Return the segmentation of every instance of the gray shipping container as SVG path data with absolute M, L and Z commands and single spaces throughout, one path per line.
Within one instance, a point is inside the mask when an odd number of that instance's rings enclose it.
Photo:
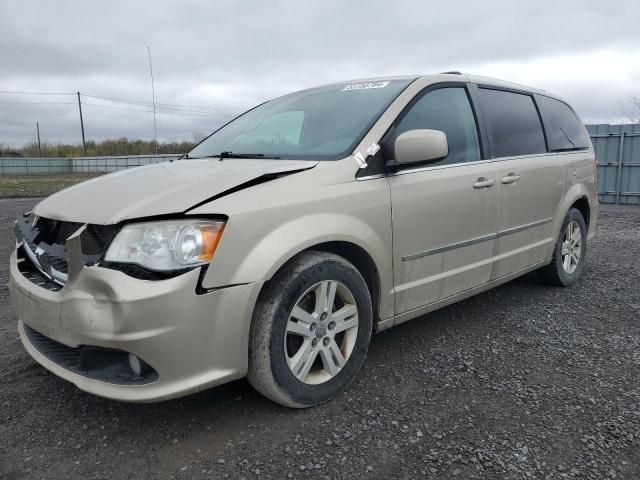
M 615 203 L 640 205 L 640 124 L 628 124 L 620 125 L 601 124 L 597 125 L 586 125 L 594 147 L 598 164 L 598 195 L 600 203 Z

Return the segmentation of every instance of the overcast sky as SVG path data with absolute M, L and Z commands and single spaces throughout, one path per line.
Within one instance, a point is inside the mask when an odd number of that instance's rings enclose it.
M 147 45 L 151 46 L 158 113 L 158 136 L 160 141 L 183 140 L 210 131 L 235 112 L 284 93 L 324 83 L 363 77 L 457 70 L 501 78 L 548 90 L 570 100 L 587 123 L 622 121 L 622 104 L 633 94 L 640 95 L 640 1 L 617 2 L 568 0 L 504 1 L 357 1 L 353 0 L 291 1 L 63 1 L 1 0 L 0 5 L 0 91 L 81 93 L 103 98 L 83 97 L 86 138 L 153 138 L 153 121 Z M 0 143 L 20 146 L 35 139 L 35 122 L 39 120 L 43 141 L 77 143 L 81 141 L 76 97 L 69 95 L 29 95 L 0 93 Z M 104 98 L 133 100 L 129 103 L 108 101 Z

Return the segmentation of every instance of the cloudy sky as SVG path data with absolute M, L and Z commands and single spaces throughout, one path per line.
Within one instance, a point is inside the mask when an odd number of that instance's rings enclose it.
M 147 45 L 151 46 L 158 111 L 158 139 L 164 141 L 188 139 L 211 130 L 233 114 L 269 98 L 314 85 L 360 77 L 458 70 L 501 78 L 545 89 L 569 99 L 587 123 L 622 121 L 622 104 L 632 95 L 640 95 L 640 1 L 616 2 L 574 0 L 498 1 L 405 1 L 401 0 L 243 1 L 65 1 L 1 0 L 0 5 L 0 92 L 55 92 L 59 95 L 0 93 L 0 143 L 20 146 L 35 139 L 35 121 L 40 121 L 42 139 L 51 142 L 81 142 L 76 96 L 60 94 L 81 92 L 87 137 L 96 140 L 121 137 L 153 139 L 153 121 Z

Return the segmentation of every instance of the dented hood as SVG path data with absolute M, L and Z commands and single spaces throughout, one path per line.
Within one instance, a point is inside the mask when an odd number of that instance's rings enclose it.
M 114 224 L 123 220 L 184 212 L 210 198 L 224 196 L 225 192 L 236 191 L 244 185 L 262 177 L 312 168 L 318 163 L 311 161 L 280 160 L 227 159 L 223 161 L 214 158 L 198 160 L 194 159 L 169 162 L 134 168 L 98 177 L 63 190 L 41 201 L 34 209 L 35 215 L 60 220 L 99 224 Z

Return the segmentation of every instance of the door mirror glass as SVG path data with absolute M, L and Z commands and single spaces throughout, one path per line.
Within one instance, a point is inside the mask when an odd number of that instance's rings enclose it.
M 439 130 L 423 129 L 416 129 L 407 131 L 401 134 L 395 139 L 394 148 L 394 153 L 395 161 L 399 163 L 404 164 L 439 160 L 447 156 L 449 152 L 447 138 L 445 133 Z

